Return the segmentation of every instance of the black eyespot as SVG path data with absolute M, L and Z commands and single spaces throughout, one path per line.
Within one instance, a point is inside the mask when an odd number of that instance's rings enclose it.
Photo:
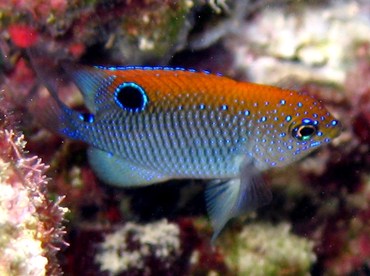
M 309 139 L 314 135 L 317 133 L 317 126 L 310 122 L 311 123 L 304 123 L 293 128 L 292 132 L 292 136 L 297 139 L 301 141 L 305 141 Z
M 116 88 L 114 95 L 114 99 L 118 106 L 125 110 L 137 112 L 139 111 L 143 111 L 148 102 L 148 98 L 143 88 L 135 83 L 129 82 L 125 82 L 127 83 L 123 83 Z
M 80 113 L 79 116 L 80 120 L 85 121 L 83 122 L 93 123 L 94 121 L 94 115 L 89 113 Z

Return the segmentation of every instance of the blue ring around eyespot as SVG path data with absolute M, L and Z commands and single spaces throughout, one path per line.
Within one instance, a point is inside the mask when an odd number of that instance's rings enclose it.
M 149 101 L 148 97 L 143 88 L 137 84 L 133 82 L 125 82 L 121 84 L 115 89 L 114 95 L 114 99 L 117 105 L 124 110 L 136 112 L 139 112 L 144 110 Z M 118 99 L 118 94 L 123 87 L 133 87 L 137 89 L 141 93 L 143 100 L 143 102 L 142 107 L 138 108 L 128 108 L 122 105 Z

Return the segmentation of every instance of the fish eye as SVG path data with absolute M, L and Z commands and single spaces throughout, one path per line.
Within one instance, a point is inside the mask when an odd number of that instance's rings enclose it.
M 291 133 L 293 137 L 294 138 L 301 141 L 305 141 L 309 139 L 314 135 L 316 134 L 318 130 L 316 121 L 313 121 L 309 119 L 304 119 L 301 124 L 297 126 L 292 129 Z
M 123 109 L 129 111 L 135 111 L 133 112 L 143 111 L 148 103 L 148 98 L 143 88 L 135 83 L 131 82 L 126 82 L 119 85 L 115 90 L 114 95 L 114 99 L 117 105 Z

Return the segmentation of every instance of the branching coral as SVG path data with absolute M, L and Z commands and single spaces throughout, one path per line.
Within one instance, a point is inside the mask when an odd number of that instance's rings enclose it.
M 0 275 L 37 275 L 54 274 L 59 271 L 55 254 L 64 243 L 63 238 L 65 231 L 62 225 L 63 217 L 68 210 L 59 206 L 63 197 L 57 198 L 55 203 L 48 199 L 46 190 L 47 180 L 44 174 L 48 166 L 42 163 L 41 159 L 36 156 L 27 156 L 24 150 L 26 143 L 23 135 L 11 130 L 11 124 L 8 115 L 10 114 L 3 108 L 7 105 L 2 101 L 1 113 L 3 114 L 0 132 L 0 187 L 1 191 L 0 196 Z

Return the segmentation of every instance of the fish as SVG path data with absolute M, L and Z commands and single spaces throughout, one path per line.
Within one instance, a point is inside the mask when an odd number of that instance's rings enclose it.
M 341 124 L 318 100 L 305 93 L 267 85 L 237 81 L 218 74 L 174 67 L 124 66 L 93 66 L 79 65 L 68 62 L 61 66 L 82 93 L 87 112 L 76 111 L 68 106 L 58 97 L 58 84 L 48 77 L 48 68 L 33 61 L 36 73 L 51 94 L 50 102 L 39 117 L 40 122 L 53 131 L 69 139 L 82 141 L 89 145 L 87 152 L 90 165 L 96 174 L 103 182 L 120 187 L 140 187 L 175 179 L 206 179 L 205 197 L 207 209 L 214 231 L 212 241 L 216 238 L 230 219 L 269 203 L 273 195 L 260 174 L 271 168 L 286 166 L 302 158 L 323 145 L 330 143 L 341 131 Z

